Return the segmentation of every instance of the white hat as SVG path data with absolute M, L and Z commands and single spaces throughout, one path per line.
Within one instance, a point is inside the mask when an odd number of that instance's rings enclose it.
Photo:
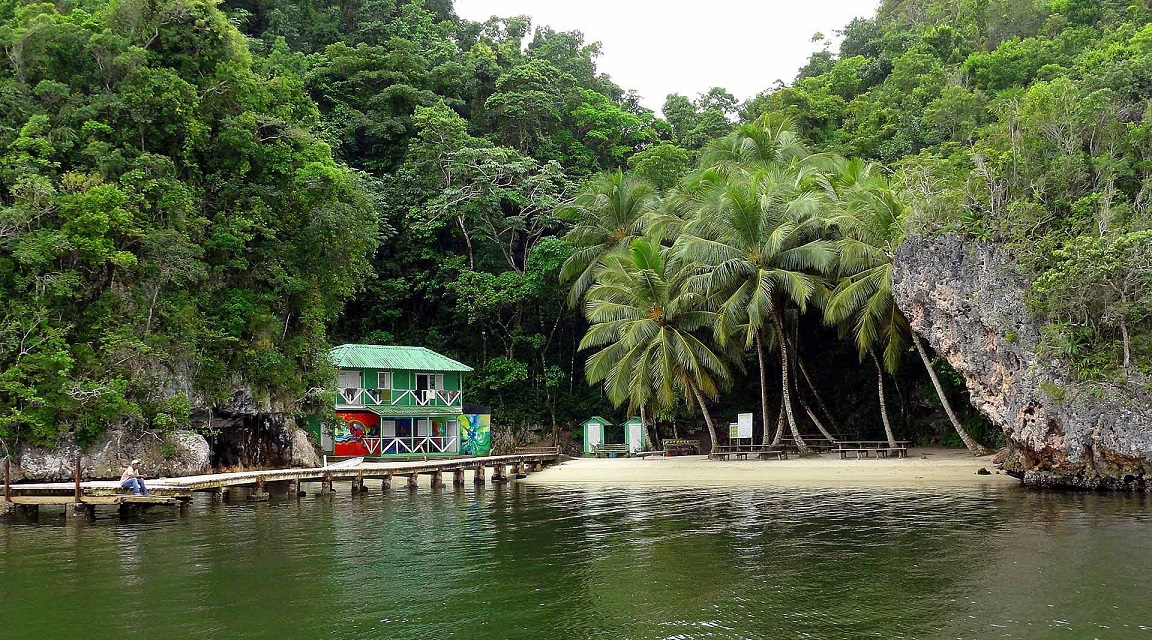
M 133 459 L 131 462 L 132 465 L 137 465 L 141 464 L 141 460 L 139 459 Z

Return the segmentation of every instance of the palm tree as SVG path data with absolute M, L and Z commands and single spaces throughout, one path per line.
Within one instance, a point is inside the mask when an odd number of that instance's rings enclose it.
M 715 322 L 715 314 L 703 309 L 703 296 L 686 290 L 683 281 L 673 277 L 668 268 L 663 249 L 658 242 L 648 239 L 634 239 L 630 244 L 627 254 L 608 258 L 586 294 L 585 313 L 591 325 L 580 344 L 580 349 L 601 348 L 586 361 L 586 375 L 590 384 L 602 383 L 609 400 L 618 406 L 627 403 L 629 410 L 643 406 L 659 412 L 671 409 L 684 397 L 701 408 L 714 448 L 719 441 L 707 405 L 730 380 L 729 370 L 722 357 L 693 334 Z
M 850 326 L 861 358 L 870 357 L 877 368 L 883 422 L 890 443 L 895 440 L 888 422 L 883 387 L 883 371 L 894 374 L 902 356 L 912 343 L 918 351 L 948 416 L 967 448 L 975 455 L 984 455 L 987 451 L 969 435 L 957 419 L 921 342 L 911 329 L 907 319 L 896 305 L 892 293 L 892 259 L 904 236 L 900 219 L 905 206 L 876 165 L 857 160 L 842 161 L 833 181 L 841 206 L 837 214 L 828 219 L 829 226 L 838 229 L 839 281 L 829 297 L 825 309 L 825 319 L 831 325 Z M 882 353 L 882 358 L 875 355 L 878 348 Z
M 593 177 L 572 203 L 558 209 L 557 216 L 573 225 L 563 239 L 575 248 L 562 267 L 560 278 L 563 284 L 574 280 L 569 296 L 569 304 L 575 306 L 594 281 L 596 273 L 608 256 L 626 251 L 631 241 L 643 234 L 645 217 L 657 208 L 659 201 L 657 192 L 653 186 L 642 180 L 618 170 L 614 173 L 606 173 Z
M 698 197 L 695 214 L 673 246 L 678 263 L 688 276 L 689 289 L 708 296 L 717 307 L 715 330 L 718 342 L 740 341 L 744 349 L 756 348 L 760 370 L 762 421 L 765 429 L 769 428 L 765 347 L 767 332 L 773 330 L 781 358 L 782 402 L 789 427 L 800 448 L 806 448 L 797 428 L 791 401 L 790 357 L 783 316 L 785 306 L 791 303 L 803 311 L 823 287 L 818 273 L 832 266 L 835 256 L 831 243 L 819 236 L 824 227 L 819 214 L 828 206 L 821 193 L 805 187 L 804 172 L 793 166 L 773 165 L 750 173 L 740 172 L 721 180 L 715 171 L 706 173 L 713 186 Z

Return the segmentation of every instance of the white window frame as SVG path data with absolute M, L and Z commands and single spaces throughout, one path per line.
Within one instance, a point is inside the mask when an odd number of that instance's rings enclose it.
M 340 369 L 338 375 L 338 388 L 362 388 L 363 378 L 362 371 L 358 370 L 354 370 Z M 354 384 L 348 384 L 346 383 L 353 380 Z
M 378 382 L 377 387 L 378 389 L 391 390 L 392 388 L 393 377 L 391 371 L 378 371 Z

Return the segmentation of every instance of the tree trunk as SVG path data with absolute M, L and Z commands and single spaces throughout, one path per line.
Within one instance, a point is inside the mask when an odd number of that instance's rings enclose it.
M 822 435 L 831 442 L 837 442 L 836 438 L 832 436 L 804 400 L 801 393 L 797 392 L 797 399 L 811 420 L 816 426 Z
M 832 427 L 838 435 L 842 436 L 843 430 L 826 405 L 814 384 L 798 352 L 795 356 L 801 372 L 805 380 L 807 385 L 812 392 L 816 400 L 818 407 L 821 411 L 828 419 Z
M 912 337 L 916 348 L 928 372 L 940 400 L 954 428 L 970 452 L 977 456 L 985 455 L 989 452 L 971 437 L 959 422 L 943 390 L 942 386 L 918 335 L 913 333 Z
M 640 417 L 642 422 L 642 426 L 649 439 L 650 451 L 659 448 L 657 441 L 658 439 L 656 432 L 655 422 L 654 420 L 650 430 L 646 417 L 644 405 L 640 405 Z
M 1122 335 L 1123 351 L 1123 369 L 1124 367 L 1126 378 L 1130 369 L 1130 337 L 1126 322 L 1122 321 L 1120 325 Z
M 784 431 L 786 427 L 786 422 L 783 405 L 781 405 L 777 415 L 776 428 L 772 443 L 773 446 L 779 446 L 781 443 Z
M 898 447 L 888 418 L 886 398 L 883 378 L 884 372 L 879 360 L 874 351 L 870 353 L 877 372 L 878 390 L 878 394 L 880 405 L 880 409 L 886 437 L 888 441 L 889 447 Z
M 781 362 L 782 394 L 782 401 L 789 426 L 797 447 L 801 453 L 807 453 L 808 449 L 797 428 L 791 401 L 791 393 L 789 352 L 783 326 L 783 318 L 777 308 L 775 315 L 775 322 L 779 340 L 779 347 Z
M 767 380 L 767 368 L 763 342 L 761 331 L 757 331 L 755 338 L 755 342 L 759 363 L 762 417 L 762 441 L 766 442 L 769 436 L 770 431 L 768 397 Z
M 710 455 L 715 452 L 718 445 L 717 434 L 710 415 L 706 406 L 705 400 L 695 385 L 691 385 L 691 389 L 696 399 L 705 419 L 711 440 L 711 446 Z

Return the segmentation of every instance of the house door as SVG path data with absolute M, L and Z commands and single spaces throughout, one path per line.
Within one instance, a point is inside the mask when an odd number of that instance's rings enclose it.
M 586 452 L 590 453 L 593 448 L 603 443 L 603 425 L 597 424 L 589 424 L 587 428 L 587 435 Z
M 643 425 L 640 423 L 629 423 L 627 426 L 628 430 L 627 439 L 630 451 L 634 453 L 640 451 L 643 447 Z

